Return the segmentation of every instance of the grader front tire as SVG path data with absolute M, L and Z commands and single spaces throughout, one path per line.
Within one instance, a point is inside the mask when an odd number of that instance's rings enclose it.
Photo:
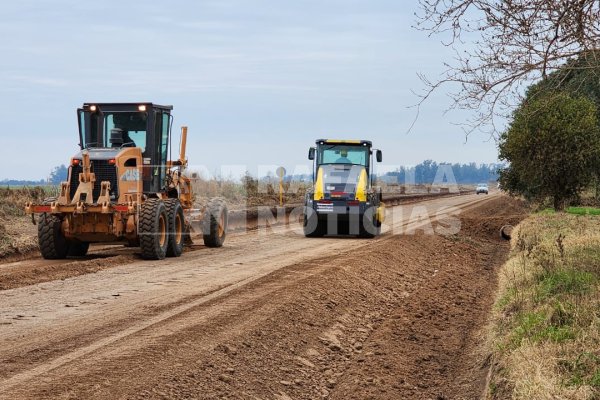
M 186 223 L 184 217 L 183 209 L 178 199 L 167 199 L 165 203 L 169 225 L 169 235 L 167 251 L 166 255 L 170 257 L 179 257 L 183 253 L 183 249 L 187 234 Z
M 169 227 L 167 211 L 163 200 L 153 198 L 146 201 L 142 204 L 140 215 L 139 228 L 140 246 L 143 259 L 156 260 L 164 259 L 166 257 L 169 240 Z
M 203 226 L 203 238 L 204 244 L 208 247 L 221 247 L 225 240 L 228 222 L 228 210 L 224 199 L 218 198 L 210 200 L 204 215 Z
M 38 223 L 38 240 L 41 254 L 44 259 L 63 259 L 67 257 L 69 249 L 69 245 L 61 230 L 62 220 L 54 215 L 44 213 L 40 215 Z

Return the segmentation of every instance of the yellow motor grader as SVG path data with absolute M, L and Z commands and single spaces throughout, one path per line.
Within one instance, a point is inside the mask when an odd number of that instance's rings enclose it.
M 193 210 L 193 193 L 190 179 L 183 174 L 187 166 L 186 151 L 187 127 L 182 127 L 179 159 L 173 160 L 171 155 L 172 106 L 164 106 L 151 103 L 85 103 L 78 111 L 78 119 L 81 151 L 71 159 L 67 181 L 61 183 L 59 197 L 46 199 L 42 204 L 27 203 L 25 211 L 31 215 L 35 224 L 35 214 L 40 214 L 37 222 L 39 245 L 42 256 L 47 259 L 61 259 L 70 256 L 85 256 L 91 242 L 122 242 L 130 246 L 139 246 L 144 259 L 162 259 L 168 256 L 181 256 L 185 243 L 191 243 L 192 219 L 201 222 L 204 244 L 210 247 L 221 247 L 225 239 L 228 219 L 227 206 L 222 198 L 211 199 L 203 209 Z

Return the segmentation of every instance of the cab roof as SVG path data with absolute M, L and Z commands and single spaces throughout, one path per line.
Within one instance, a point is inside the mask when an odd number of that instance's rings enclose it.
M 337 144 L 354 145 L 358 145 L 371 147 L 372 146 L 372 142 L 367 140 L 352 140 L 332 139 L 320 139 L 316 140 L 316 145 L 323 144 Z
M 114 103 L 92 102 L 87 102 L 83 104 L 83 108 L 86 110 L 93 106 L 109 111 L 128 111 L 137 109 L 140 106 L 146 106 L 146 110 L 152 108 L 166 110 L 172 110 L 174 106 L 170 105 L 160 105 L 149 102 L 123 103 Z

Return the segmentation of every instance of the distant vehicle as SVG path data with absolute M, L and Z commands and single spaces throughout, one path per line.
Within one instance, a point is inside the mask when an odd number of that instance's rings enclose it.
M 489 192 L 488 185 L 484 183 L 481 183 L 477 185 L 476 190 L 476 194 L 485 193 L 486 195 L 490 193 Z

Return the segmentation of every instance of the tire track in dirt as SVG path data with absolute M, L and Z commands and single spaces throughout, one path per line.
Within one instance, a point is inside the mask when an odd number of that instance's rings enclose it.
M 24 381 L 34 376 L 45 373 L 65 364 L 67 364 L 79 357 L 86 356 L 101 348 L 108 347 L 117 342 L 123 341 L 129 336 L 137 334 L 155 325 L 159 325 L 163 322 L 177 316 L 180 320 L 182 315 L 195 308 L 199 307 L 208 302 L 231 291 L 235 291 L 249 284 L 274 272 L 270 270 L 263 274 L 251 276 L 246 281 L 242 280 L 226 288 L 204 297 L 188 302 L 184 302 L 174 308 L 167 308 L 167 310 L 149 319 L 143 320 L 136 325 L 127 327 L 123 327 L 118 331 L 110 336 L 102 338 L 86 347 L 80 348 L 71 353 L 68 353 L 36 367 L 23 375 L 15 375 L 0 384 L 0 389 L 6 389 L 11 386 Z M 327 251 L 339 251 L 340 249 L 347 248 L 349 243 L 346 242 L 344 246 L 338 247 L 335 240 L 329 240 L 333 244 L 329 246 L 320 245 L 320 250 Z M 372 243 L 366 242 L 355 241 L 351 244 L 356 248 L 361 248 Z M 384 236 L 376 242 L 382 243 L 393 238 Z M 315 270 L 308 275 L 318 274 L 319 271 Z M 474 200 L 469 200 L 465 202 L 470 204 Z M 483 202 L 479 199 L 478 203 Z M 149 338 L 145 335 L 145 339 Z M 176 331 L 182 328 L 177 328 Z M 292 240 L 299 240 L 295 238 Z
M 55 280 L 65 279 L 96 272 L 142 260 L 138 248 L 128 248 L 118 244 L 96 244 L 91 246 L 88 256 L 79 258 L 71 257 L 65 260 L 46 260 L 41 258 L 38 251 L 23 255 L 12 256 L 0 261 L 0 291 L 22 287 Z M 258 213 L 252 213 L 248 215 L 241 213 L 236 219 L 242 218 L 246 224 L 242 227 L 242 231 L 257 229 L 257 223 L 261 221 Z M 421 198 L 417 196 L 409 196 L 401 200 L 395 199 L 392 204 L 399 205 L 414 204 L 425 199 L 440 199 L 451 195 L 428 195 Z M 185 248 L 186 252 L 200 251 L 205 250 L 204 245 L 195 244 Z M 227 241 L 235 240 L 240 236 L 239 232 L 231 232 Z M 196 243 L 202 243 L 202 238 L 200 234 L 193 238 Z M 246 223 L 246 217 L 251 219 Z

